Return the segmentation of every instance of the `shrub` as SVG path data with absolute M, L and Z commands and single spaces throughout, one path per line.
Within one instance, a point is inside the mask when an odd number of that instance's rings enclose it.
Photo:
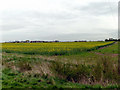
M 85 77 L 88 77 L 90 75 L 91 71 L 91 70 L 90 66 L 88 66 L 84 64 L 75 65 L 73 64 L 66 64 L 58 62 L 55 62 L 52 66 L 52 67 L 54 70 L 56 72 L 63 77 L 65 77 L 68 81 L 79 82 L 79 80 L 80 80 Z
M 20 61 L 17 63 L 17 67 L 18 66 L 20 71 L 22 72 L 32 70 L 32 68 L 29 63 L 30 62 L 24 61 Z

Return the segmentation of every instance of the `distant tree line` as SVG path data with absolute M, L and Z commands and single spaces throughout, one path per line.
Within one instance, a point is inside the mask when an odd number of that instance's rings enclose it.
M 81 40 L 77 41 L 57 41 L 59 40 L 51 41 L 31 41 L 27 40 L 25 41 L 14 41 L 4 42 L 7 43 L 46 43 L 59 42 L 88 42 L 86 40 L 80 41 Z
M 110 39 L 105 39 L 105 41 L 120 41 L 120 39 L 108 38 Z
M 4 42 L 7 43 L 42 43 L 55 42 L 60 42 L 58 40 L 52 41 L 33 41 L 28 40 L 24 41 L 14 41 Z
M 63 41 L 55 40 L 55 41 L 30 41 L 30 40 L 26 40 L 26 41 L 9 41 L 9 42 L 5 42 L 5 43 L 52 43 L 52 42 L 63 42 Z M 113 39 L 113 38 L 105 39 L 105 41 L 120 41 L 120 39 Z M 87 40 L 78 40 L 78 41 L 66 41 L 66 42 L 87 42 Z M 102 40 L 97 42 L 102 42 Z M 93 42 L 93 41 L 89 41 L 89 42 Z M 65 42 L 65 41 L 64 41 Z

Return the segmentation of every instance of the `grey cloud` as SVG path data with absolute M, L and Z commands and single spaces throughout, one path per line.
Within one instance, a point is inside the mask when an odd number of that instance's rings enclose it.
M 106 2 L 108 1 L 104 2 L 93 2 L 88 4 L 88 5 L 81 7 L 75 7 L 74 9 L 82 11 L 86 12 L 84 13 L 86 14 L 99 15 L 104 15 L 117 14 L 117 3 L 113 2 L 108 2 L 110 1 Z
M 2 23 L 3 21 L 3 23 L 2 27 L 3 31 L 9 30 L 8 31 L 14 30 L 17 29 L 15 30 L 19 29 L 26 28 L 30 26 L 35 26 L 33 27 L 37 26 L 35 27 L 39 26 L 37 27 L 42 26 L 40 27 L 44 26 L 47 26 L 59 24 L 59 23 L 64 22 L 67 20 L 71 19 L 75 17 L 74 15 L 70 15 L 72 14 L 65 12 L 67 13 L 62 12 L 64 13 L 43 13 L 36 11 L 18 11 L 14 12 L 16 11 L 10 11 L 12 12 L 9 11 L 5 11 L 7 12 L 3 12 Z
M 23 25 L 17 25 L 13 24 L 15 25 L 2 25 L 0 26 L 2 29 L 2 31 L 13 31 L 18 29 L 22 29 L 26 27 Z
M 103 40 L 107 38 L 113 37 L 114 38 L 118 38 L 118 30 L 114 29 L 103 29 L 105 28 L 101 29 L 103 28 L 99 29 L 100 28 L 96 29 L 93 29 L 93 32 L 85 33 L 81 33 L 83 32 L 79 33 L 80 32 L 77 33 L 63 34 L 65 33 L 61 34 L 57 34 L 53 36 L 54 35 L 50 35 L 46 37 L 43 38 L 45 39 L 49 40 L 47 39 L 52 40 L 56 39 L 61 40 Z M 98 33 L 94 32 L 95 30 L 100 31 Z
M 111 29 L 107 29 L 106 31 L 106 28 L 112 28 L 112 26 L 103 26 L 106 25 L 106 22 L 104 21 L 108 20 L 103 18 L 99 15 L 103 15 L 106 19 L 107 17 L 107 15 L 116 14 L 117 10 L 117 5 L 113 3 L 111 4 L 114 4 L 112 10 L 111 9 L 108 2 L 93 2 L 89 3 L 87 4 L 89 5 L 83 6 L 84 5 L 80 6 L 79 4 L 71 6 L 68 6 L 66 3 L 65 6 L 66 10 L 59 10 L 55 12 L 49 11 L 50 12 L 44 11 L 46 12 L 31 10 L 28 11 L 22 10 L 15 11 L 11 10 L 7 10 L 3 12 L 2 13 L 2 25 L 0 25 L 1 28 L 2 26 L 3 31 L 5 31 L 3 35 L 3 40 L 15 40 L 13 39 L 19 40 L 23 40 L 27 39 L 34 40 L 36 39 L 41 40 L 48 40 L 46 39 L 52 40 L 56 39 L 63 40 L 71 40 L 90 39 L 94 39 L 92 40 L 108 38 L 110 36 L 116 36 L 117 32 L 115 30 L 114 34 Z M 94 33 L 92 33 L 92 28 L 93 30 Z M 87 33 L 82 33 L 84 32 L 89 32 Z M 65 33 L 69 33 L 70 34 L 65 34 Z M 108 23 L 108 25 L 112 25 L 110 24 Z M 95 17 L 98 16 L 97 18 Z M 100 32 L 101 34 L 98 33 Z M 87 14 L 87 18 L 86 16 Z
M 42 35 L 35 33 L 37 34 L 32 34 L 31 36 L 31 33 L 24 34 L 26 33 L 22 34 L 22 37 L 17 37 L 18 35 L 18 33 L 15 34 L 11 36 L 12 35 L 7 35 L 12 38 L 8 39 L 12 41 L 13 40 L 27 40 L 25 39 L 34 40 L 58 40 L 62 41 L 67 40 L 65 41 L 70 40 L 103 40 L 110 37 L 112 36 L 108 34 L 92 33 L 79 33 L 65 34 L 61 34 L 47 35 L 49 34 L 45 35 L 46 34 Z M 3 38 L 3 41 L 6 41 L 7 39 L 7 37 Z
M 56 40 L 54 39 L 61 40 L 104 40 L 105 38 L 109 38 L 110 35 L 105 34 L 91 33 L 75 33 L 71 34 L 63 34 L 59 35 L 61 34 L 52 36 L 44 37 L 44 39 L 49 40 Z
M 43 13 L 36 11 L 29 12 L 31 11 L 27 12 L 26 12 L 28 16 L 34 18 L 32 17 L 36 18 L 40 18 L 53 19 L 64 19 L 62 20 L 68 19 L 75 18 L 75 16 L 69 12 L 60 12 L 52 13 L 54 12 L 48 13 Z

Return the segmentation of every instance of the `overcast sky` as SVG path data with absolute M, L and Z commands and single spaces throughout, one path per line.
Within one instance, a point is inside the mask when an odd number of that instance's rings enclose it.
M 118 17 L 118 1 L 120 0 L 2 0 L 0 3 L 0 31 L 1 29 L 0 36 L 2 32 L 2 41 L 24 40 L 28 40 L 26 39 L 33 40 L 103 40 L 103 39 L 111 37 L 116 38 L 118 37 Z

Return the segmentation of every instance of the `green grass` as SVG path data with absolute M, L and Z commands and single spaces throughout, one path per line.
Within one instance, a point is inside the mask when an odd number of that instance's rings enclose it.
M 42 76 L 42 77 L 35 75 L 30 75 L 32 76 L 28 75 L 29 76 L 24 75 L 24 73 L 22 73 L 15 71 L 17 72 L 10 70 L 12 69 L 5 69 L 3 70 L 3 74 L 2 81 L 3 79 L 2 86 L 4 88 L 50 88 L 48 89 L 52 88 L 51 89 L 55 88 L 53 89 L 58 88 L 119 88 L 120 86 L 118 85 L 109 85 L 105 87 L 102 86 L 98 84 L 99 85 L 84 85 L 82 84 L 69 82 L 63 79 L 60 79 L 56 77 L 57 78 L 53 77 L 49 77 L 49 78 L 46 76 Z
M 102 49 L 96 50 L 98 52 L 105 54 L 118 54 L 118 43 L 117 43 L 113 45 Z

